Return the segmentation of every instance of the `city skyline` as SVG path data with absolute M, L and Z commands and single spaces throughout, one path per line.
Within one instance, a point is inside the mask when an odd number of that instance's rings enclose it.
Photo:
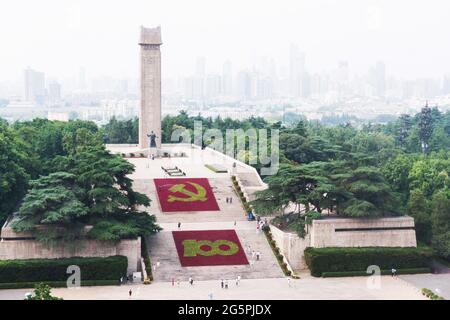
M 136 0 L 131 3 L 98 1 L 91 3 L 82 0 L 63 3 L 46 0 L 36 3 L 23 0 L 11 3 L 1 11 L 0 32 L 6 49 L 0 52 L 1 69 L 0 82 L 17 80 L 19 72 L 28 66 L 46 72 L 50 77 L 65 78 L 77 73 L 80 66 L 85 67 L 93 78 L 104 75 L 122 78 L 137 78 L 138 74 L 136 29 L 141 25 L 162 26 L 164 39 L 168 42 L 162 53 L 164 62 L 162 68 L 163 78 L 183 76 L 192 72 L 192 62 L 198 57 L 206 57 L 211 72 L 220 72 L 224 61 L 230 60 L 236 70 L 251 66 L 260 57 L 272 57 L 279 66 L 289 64 L 289 52 L 291 44 L 296 44 L 305 54 L 310 71 L 321 73 L 331 69 L 341 61 L 348 61 L 352 70 L 361 75 L 377 61 L 383 61 L 393 76 L 406 79 L 441 77 L 450 72 L 450 62 L 446 58 L 450 52 L 450 45 L 444 41 L 449 24 L 446 14 L 450 5 L 444 1 L 434 0 L 432 5 L 417 1 L 398 1 L 394 3 L 386 1 L 280 1 L 275 8 L 270 2 L 258 1 L 247 1 L 241 4 L 233 1 L 222 4 L 198 0 L 186 4 L 181 1 L 158 2 L 149 4 L 144 1 Z M 20 15 L 14 14 L 24 6 L 30 9 Z M 184 9 L 191 9 L 195 14 L 184 16 Z M 7 31 L 14 28 L 14 36 Z M 258 15 L 250 15 L 258 10 Z

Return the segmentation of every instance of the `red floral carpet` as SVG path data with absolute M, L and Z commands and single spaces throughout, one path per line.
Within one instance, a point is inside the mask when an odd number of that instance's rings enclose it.
M 161 208 L 163 212 L 174 212 L 197 211 L 218 211 L 220 210 L 208 180 L 204 178 L 174 178 L 172 179 L 154 179 L 155 184 Z
M 235 230 L 209 230 L 207 231 L 173 231 L 173 235 L 180 262 L 183 267 L 202 266 L 235 265 L 245 265 L 249 263 Z

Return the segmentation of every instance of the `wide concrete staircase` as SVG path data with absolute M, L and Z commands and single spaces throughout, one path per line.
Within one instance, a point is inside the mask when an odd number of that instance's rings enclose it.
M 181 266 L 171 231 L 164 231 L 148 238 L 149 248 L 149 252 L 151 260 L 154 265 L 159 261 L 159 265 L 153 273 L 154 281 L 171 281 L 172 278 L 181 281 L 187 281 L 190 276 L 195 280 L 219 280 L 224 279 L 233 280 L 239 275 L 244 279 L 255 279 L 283 277 L 283 274 L 277 261 L 263 233 L 256 233 L 256 229 L 249 229 L 247 225 L 247 229 L 241 229 L 236 231 L 247 256 L 250 265 L 222 266 L 184 267 Z M 259 261 L 253 261 L 251 253 L 247 249 L 250 244 L 251 250 L 260 251 L 261 256 Z M 206 223 L 205 230 L 208 230 Z M 187 228 L 182 230 L 188 230 Z

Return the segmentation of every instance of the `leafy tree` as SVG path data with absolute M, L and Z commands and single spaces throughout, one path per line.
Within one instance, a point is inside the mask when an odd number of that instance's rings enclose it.
M 85 217 L 88 213 L 88 209 L 79 199 L 84 191 L 76 183 L 75 175 L 64 172 L 57 172 L 30 182 L 31 189 L 24 199 L 17 215 L 17 219 L 13 221 L 12 226 L 16 232 L 34 231 L 38 239 L 44 241 L 50 241 L 54 238 L 63 238 L 69 241 L 78 238 L 81 234 L 83 225 L 80 222 L 80 218 Z M 41 225 L 48 226 L 44 229 L 36 229 Z
M 429 146 L 429 142 L 433 132 L 433 117 L 431 107 L 430 109 L 427 104 L 424 108 L 423 107 L 420 114 L 419 115 L 419 130 L 420 128 L 419 135 L 421 141 L 423 153 L 427 154 L 428 152 Z
M 276 175 L 267 177 L 266 181 L 270 187 L 266 190 L 262 191 L 256 193 L 256 198 L 252 203 L 257 213 L 262 214 L 269 213 L 273 213 L 273 210 L 279 211 L 283 210 L 292 204 L 295 205 L 295 212 L 300 212 L 302 204 L 308 211 L 311 204 L 320 212 L 322 207 L 325 202 L 325 198 L 324 194 L 332 187 L 327 178 L 323 175 L 323 164 L 319 163 L 312 163 L 307 165 L 296 165 L 282 164 L 279 169 Z
M 52 161 L 52 165 L 56 172 L 32 182 L 32 188 L 24 200 L 13 227 L 17 231 L 36 231 L 39 240 L 49 243 L 59 240 L 72 240 L 84 236 L 85 225 L 94 226 L 86 235 L 99 240 L 111 241 L 127 238 L 135 238 L 140 235 L 148 235 L 159 230 L 155 223 L 155 217 L 139 210 L 140 207 L 146 207 L 150 205 L 150 199 L 145 195 L 134 191 L 132 187 L 132 180 L 128 177 L 134 170 L 134 166 L 120 157 L 112 154 L 99 145 L 91 147 L 82 143 L 90 144 L 90 139 L 80 139 L 74 146 L 70 155 L 64 156 L 58 156 Z M 76 134 L 91 135 L 84 129 L 77 129 Z M 38 225 L 46 225 L 45 232 L 39 233 Z
M 412 127 L 412 119 L 410 115 L 406 114 L 402 114 L 399 119 L 398 122 L 398 127 L 397 140 L 399 144 L 401 147 L 405 147 L 407 139 L 410 133 L 410 131 Z
M 430 202 L 420 190 L 413 190 L 410 195 L 407 207 L 407 214 L 414 218 L 415 223 L 416 235 L 419 241 L 427 244 L 431 243 L 432 230 L 431 229 L 431 217 Z
M 21 198 L 23 197 L 26 192 L 28 183 L 30 176 L 26 169 L 30 167 L 28 154 L 25 149 L 25 145 L 14 132 L 10 129 L 6 123 L 0 123 L 0 223 L 2 223 L 6 218 L 16 207 Z
M 36 284 L 33 294 L 25 299 L 26 300 L 64 300 L 61 298 L 56 297 L 51 294 L 51 287 L 48 285 L 44 283 Z
M 436 193 L 432 199 L 432 214 L 431 212 L 432 230 L 433 235 L 432 238 L 432 243 L 433 247 L 437 252 L 440 256 L 446 259 L 450 259 L 450 189 L 446 189 Z
M 415 158 L 404 154 L 401 154 L 396 157 L 386 162 L 381 170 L 388 183 L 392 186 L 393 190 L 401 194 L 404 204 L 408 198 L 409 194 L 410 186 L 409 174 L 414 163 Z
M 450 186 L 450 180 L 449 176 L 450 168 L 450 159 L 443 159 L 435 157 L 428 157 L 415 161 L 409 173 L 410 189 L 420 189 L 427 197 L 431 197 L 436 191 Z
M 355 217 L 370 217 L 385 216 L 400 215 L 399 202 L 397 197 L 389 186 L 378 168 L 374 167 L 360 167 L 352 170 L 343 163 L 340 163 L 335 169 L 335 173 L 330 176 L 331 180 L 336 184 L 336 190 L 334 196 L 336 199 L 336 204 L 338 213 L 346 216 Z
M 298 134 L 290 133 L 286 133 L 281 135 L 280 140 L 280 147 L 287 159 L 294 161 L 299 164 L 304 163 L 309 163 L 315 161 L 325 161 L 334 155 L 334 151 L 327 141 L 325 139 L 318 137 L 308 137 L 306 138 Z

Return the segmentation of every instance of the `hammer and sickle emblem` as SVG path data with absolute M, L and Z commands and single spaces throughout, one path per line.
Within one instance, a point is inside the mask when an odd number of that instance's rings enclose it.
M 205 188 L 198 184 L 193 182 L 187 182 L 195 188 L 196 192 L 192 192 L 192 191 L 186 189 L 186 185 L 184 184 L 177 184 L 168 189 L 170 190 L 169 191 L 173 193 L 179 193 L 183 194 L 188 197 L 178 197 L 174 195 L 169 195 L 168 198 L 168 202 L 186 202 L 203 201 L 201 202 L 207 201 L 208 198 L 206 196 L 207 193 Z

